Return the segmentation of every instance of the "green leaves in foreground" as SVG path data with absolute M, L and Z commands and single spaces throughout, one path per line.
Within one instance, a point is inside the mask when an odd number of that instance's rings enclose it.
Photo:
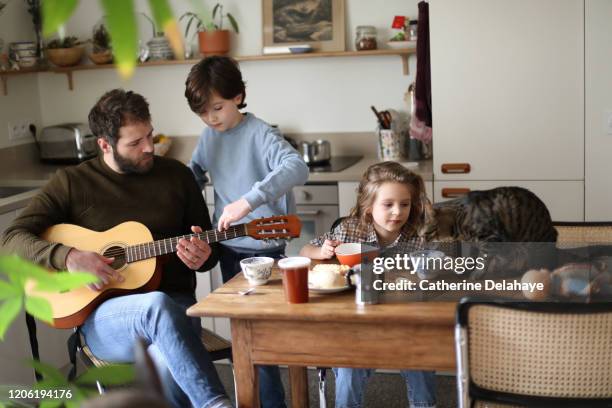
M 101 4 L 104 10 L 112 43 L 113 53 L 115 58 L 118 71 L 122 77 L 127 78 L 131 76 L 134 70 L 136 63 L 138 48 L 138 33 L 133 0 L 102 0 Z
M 118 385 L 130 383 L 134 380 L 135 374 L 133 366 L 121 364 L 90 368 L 73 382 L 68 381 L 59 370 L 54 367 L 32 359 L 30 363 L 42 376 L 42 380 L 37 383 L 35 388 L 48 390 L 52 389 L 69 391 L 64 393 L 63 399 L 44 400 L 39 407 L 44 408 L 60 407 L 63 403 L 67 408 L 79 407 L 82 401 L 90 396 L 97 394 L 95 388 L 96 380 L 106 385 Z
M 153 13 L 153 16 L 158 27 L 162 27 L 163 30 L 173 50 L 175 56 L 179 59 L 184 59 L 184 50 L 183 43 L 179 28 L 177 21 L 174 17 L 172 10 L 169 4 L 168 0 L 149 0 L 149 5 Z
M 79 0 L 42 0 L 42 7 L 43 34 L 46 38 L 56 32 L 65 23 L 75 10 Z
M 9 280 L 0 280 L 0 337 L 3 341 L 7 329 L 18 315 L 24 305 L 26 311 L 38 319 L 51 323 L 53 319 L 52 306 L 46 299 L 32 294 L 33 290 L 41 292 L 60 292 L 72 290 L 98 281 L 97 277 L 88 273 L 74 273 L 64 272 L 52 273 L 37 265 L 22 259 L 15 255 L 10 256 L 0 256 L 0 274 L 5 274 Z

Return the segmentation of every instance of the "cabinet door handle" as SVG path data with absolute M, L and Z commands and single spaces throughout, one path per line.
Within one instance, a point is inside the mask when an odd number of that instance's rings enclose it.
M 445 163 L 441 165 L 441 169 L 442 173 L 446 174 L 455 173 L 463 174 L 465 173 L 469 173 L 471 169 L 471 167 L 469 163 Z
M 471 190 L 468 188 L 443 188 L 441 193 L 443 198 L 455 198 L 463 196 L 468 194 Z
M 306 210 L 302 211 L 298 211 L 297 214 L 299 216 L 315 216 L 321 213 L 321 211 L 319 210 Z

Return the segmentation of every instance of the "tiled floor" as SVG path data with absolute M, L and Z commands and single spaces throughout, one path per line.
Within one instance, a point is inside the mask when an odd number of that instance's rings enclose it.
M 407 408 L 406 389 L 403 380 L 398 374 L 377 373 L 369 382 L 366 391 L 364 407 L 383 408 Z M 457 407 L 456 380 L 454 376 L 437 375 L 437 388 L 438 408 L 453 408 Z M 234 388 L 232 372 L 229 366 L 218 364 L 217 369 L 227 392 L 234 402 Z M 316 370 L 308 370 L 309 382 L 310 408 L 319 407 L 319 402 L 317 386 L 318 381 Z M 327 407 L 333 408 L 335 386 L 333 373 L 328 369 L 327 382 Z M 290 400 L 287 369 L 280 369 L 287 396 L 288 407 Z

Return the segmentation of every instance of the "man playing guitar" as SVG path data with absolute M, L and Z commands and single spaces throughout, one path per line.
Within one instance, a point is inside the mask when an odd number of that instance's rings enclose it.
M 102 154 L 77 166 L 60 169 L 5 232 L 2 238 L 3 248 L 54 270 L 87 271 L 99 277 L 101 282 L 92 290 L 102 290 L 105 286 L 122 281 L 125 277 L 111 267 L 115 258 L 39 238 L 44 231 L 55 224 L 70 223 L 95 231 L 104 231 L 126 221 L 137 221 L 147 227 L 156 240 L 211 228 L 208 212 L 200 190 L 190 170 L 178 161 L 153 155 L 153 130 L 148 104 L 141 95 L 117 89 L 104 94 L 89 113 L 89 126 L 97 139 Z M 101 303 L 84 321 L 81 330 L 89 347 L 97 358 L 115 362 L 133 362 L 133 345 L 137 337 L 144 338 L 160 372 L 167 396 L 174 406 L 227 407 L 231 405 L 208 354 L 200 340 L 200 320 L 186 317 L 185 309 L 195 302 L 195 271 L 207 271 L 217 263 L 216 245 L 210 246 L 196 236 L 178 239 L 175 253 L 167 254 L 158 291 L 114 297 Z

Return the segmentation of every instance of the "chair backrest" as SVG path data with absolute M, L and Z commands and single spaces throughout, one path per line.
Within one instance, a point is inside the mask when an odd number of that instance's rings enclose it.
M 477 301 L 465 299 L 459 305 L 457 313 L 457 342 L 458 376 L 461 406 L 469 406 L 469 400 L 479 399 L 530 406 L 560 404 L 557 406 L 612 406 L 612 303 L 572 304 L 548 303 L 522 303 L 498 301 Z
M 558 233 L 557 244 L 557 248 L 571 248 L 590 245 L 608 245 L 612 244 L 612 222 L 555 222 L 554 225 Z

